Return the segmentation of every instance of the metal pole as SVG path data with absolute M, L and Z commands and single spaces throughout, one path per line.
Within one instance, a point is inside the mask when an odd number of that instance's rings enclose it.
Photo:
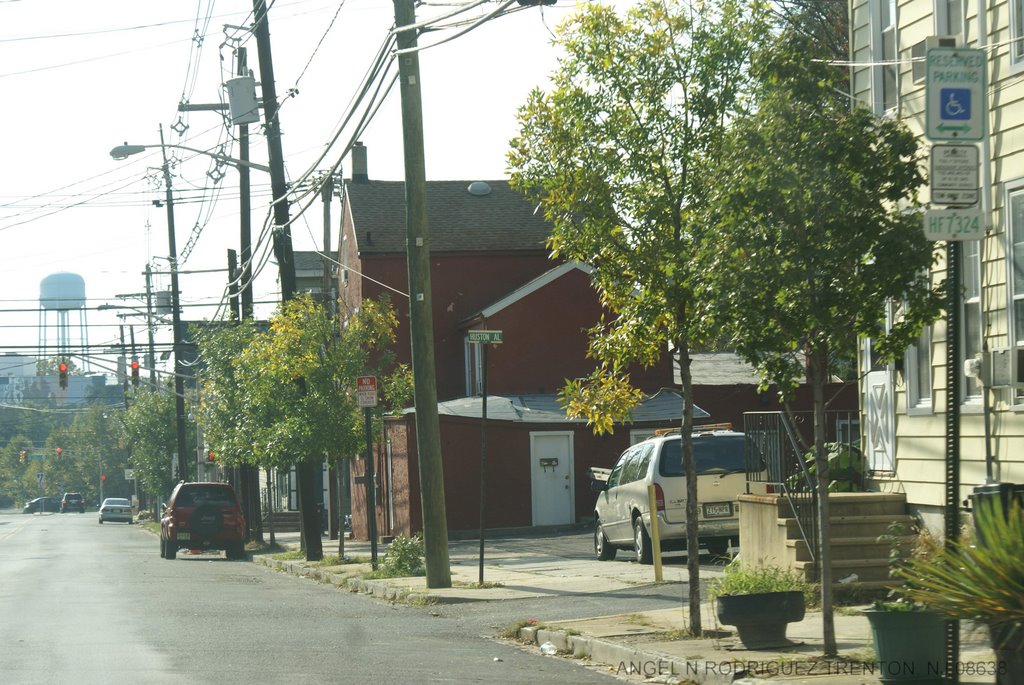
M 954 549 L 959 537 L 960 442 L 960 395 L 961 391 L 960 340 L 961 242 L 948 240 L 946 249 L 947 271 L 946 277 L 947 311 L 946 403 L 945 468 L 944 532 L 946 549 Z M 946 661 L 953 671 L 946 674 L 948 683 L 955 685 L 958 681 L 956 666 L 959 656 L 959 621 L 949 619 L 946 623 L 945 645 Z
M 372 448 L 372 423 L 371 408 L 367 407 L 364 410 L 365 434 L 367 447 L 366 456 L 366 465 L 365 474 L 367 490 L 368 527 L 371 546 L 371 562 L 373 570 L 377 570 L 378 564 L 377 554 L 376 505 L 374 467 Z
M 152 272 L 150 264 L 147 263 L 145 275 L 146 277 L 146 298 L 147 320 L 148 346 L 148 352 L 147 367 L 149 371 L 149 376 L 151 389 L 156 389 L 155 352 L 154 331 L 154 319 L 152 301 L 152 292 L 151 288 Z
M 165 183 L 171 284 L 174 367 L 174 382 L 178 476 L 180 480 L 188 480 L 188 475 L 184 395 L 183 368 L 181 362 L 181 352 L 180 331 L 181 327 L 177 259 L 173 203 L 172 184 L 162 125 L 159 130 L 163 164 L 163 171 Z
M 480 343 L 482 367 L 482 405 L 481 428 L 481 442 L 479 516 L 479 567 L 478 582 L 482 585 L 484 581 L 485 534 L 486 488 L 486 448 L 487 442 L 486 437 L 487 403 L 487 359 L 488 343 Z

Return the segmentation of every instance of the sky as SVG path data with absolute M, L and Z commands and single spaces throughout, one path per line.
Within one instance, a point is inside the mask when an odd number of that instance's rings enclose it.
M 121 325 L 141 343 L 145 337 L 144 300 L 146 264 L 154 266 L 154 288 L 169 289 L 167 216 L 161 179 L 160 126 L 167 144 L 237 154 L 236 132 L 217 111 L 178 112 L 179 103 L 206 104 L 225 100 L 223 83 L 234 75 L 234 48 L 247 47 L 249 66 L 260 81 L 256 41 L 250 32 L 252 0 L 148 2 L 113 0 L 85 4 L 60 0 L 0 0 L 0 88 L 4 102 L 0 123 L 0 350 L 34 355 L 40 340 L 39 285 L 46 276 L 66 270 L 84 278 L 89 345 L 119 344 Z M 551 32 L 572 10 L 572 2 L 562 0 L 557 6 L 520 8 L 456 37 L 458 28 L 425 32 L 419 40 L 427 180 L 484 180 L 505 178 L 508 141 L 516 134 L 516 111 L 533 87 L 544 87 L 557 63 Z M 370 98 L 361 101 L 352 120 L 342 124 L 394 22 L 394 7 L 389 0 L 277 0 L 270 3 L 269 22 L 286 172 L 291 183 L 338 163 Z M 238 173 L 228 166 L 218 184 L 207 173 L 216 168 L 210 157 L 168 147 L 172 158 L 175 220 L 183 320 L 216 317 L 226 282 L 227 249 L 238 249 Z M 367 147 L 369 177 L 378 180 L 403 180 L 404 174 L 399 94 L 391 90 L 358 137 Z M 317 198 L 292 226 L 294 250 L 318 250 L 323 242 L 323 207 Z M 259 315 L 269 315 L 280 296 L 275 262 L 261 269 L 253 287 Z M 257 240 L 270 209 L 269 175 L 253 170 L 253 237 Z M 426 2 L 416 9 L 419 22 L 453 11 L 455 4 Z M 124 143 L 156 146 L 120 162 L 111 159 L 110 149 Z M 258 126 L 250 126 L 253 162 L 267 164 L 267 153 Z M 452 19 L 477 19 L 499 8 L 498 2 L 487 2 Z M 81 312 L 71 312 L 71 343 L 79 341 Z M 95 358 L 95 372 L 109 369 L 111 361 Z M 340 170 L 350 178 L 351 162 L 345 156 Z M 169 339 L 169 327 L 158 329 L 157 341 Z M 121 310 L 97 310 L 103 305 L 125 305 Z M 269 240 L 255 249 L 259 261 Z M 336 225 L 341 205 L 331 206 Z M 49 311 L 45 321 L 56 323 L 56 312 Z

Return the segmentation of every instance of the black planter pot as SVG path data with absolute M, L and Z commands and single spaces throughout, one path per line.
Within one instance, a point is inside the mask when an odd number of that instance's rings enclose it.
M 771 649 L 790 646 L 794 644 L 786 638 L 787 623 L 803 620 L 805 612 L 804 594 L 799 591 L 760 593 L 741 595 L 722 595 L 716 599 L 716 612 L 720 623 L 734 626 L 743 645 L 749 649 Z
M 990 626 L 990 638 L 996 660 L 998 685 L 1017 685 L 1024 682 L 1024 622 L 1011 622 Z

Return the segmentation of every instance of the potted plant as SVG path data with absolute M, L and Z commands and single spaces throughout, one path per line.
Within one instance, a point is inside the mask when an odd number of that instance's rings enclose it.
M 719 622 L 736 627 L 740 641 L 747 649 L 770 649 L 794 645 L 786 637 L 787 624 L 803 619 L 808 596 L 814 597 L 813 587 L 794 571 L 773 565 L 748 565 L 735 558 L 725 566 L 723 576 L 711 582 L 710 593 L 716 604 L 716 612 Z
M 966 540 L 941 551 L 932 558 L 911 559 L 898 573 L 909 582 L 904 594 L 911 599 L 925 604 L 949 619 L 968 620 L 987 626 L 997 661 L 998 684 L 1004 685 L 1024 683 L 1024 556 L 1024 505 L 1018 501 L 1007 507 L 999 497 L 976 503 L 975 514 L 976 545 Z
M 864 611 L 870 625 L 881 683 L 914 683 L 918 685 L 941 685 L 945 661 L 945 622 L 943 616 L 926 605 L 907 596 L 908 584 L 892 589 L 887 599 L 876 601 Z M 933 558 L 941 548 L 941 543 L 926 531 L 919 531 L 913 549 L 908 556 L 905 552 L 904 529 L 900 523 L 893 523 L 879 540 L 889 542 L 889 576 L 896 581 L 905 580 L 900 571 L 913 561 Z

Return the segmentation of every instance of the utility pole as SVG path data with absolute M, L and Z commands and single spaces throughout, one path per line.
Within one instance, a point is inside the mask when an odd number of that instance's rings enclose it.
M 163 160 L 163 171 L 166 195 L 165 203 L 167 216 L 171 283 L 174 366 L 174 382 L 178 476 L 179 480 L 188 480 L 184 393 L 183 367 L 181 363 L 181 335 L 180 304 L 172 186 L 170 171 L 164 140 L 162 124 L 160 130 L 160 141 Z
M 148 352 L 147 367 L 149 370 L 150 388 L 156 390 L 155 352 L 154 331 L 154 317 L 152 299 L 152 272 L 151 265 L 147 263 L 145 272 L 146 284 L 146 304 L 147 318 Z
M 447 588 L 452 586 L 449 555 L 442 458 L 441 454 L 433 338 L 429 241 L 426 205 L 426 187 L 421 92 L 416 29 L 402 29 L 415 23 L 414 0 L 394 0 L 398 51 L 414 50 L 398 56 L 405 162 L 405 181 L 407 224 L 407 253 L 410 311 L 410 327 L 417 443 L 426 567 L 426 584 L 428 588 Z
M 254 20 L 253 30 L 257 45 L 263 100 L 263 106 L 273 200 L 274 232 L 274 251 L 279 264 L 283 304 L 294 297 L 296 283 L 295 266 L 292 246 L 286 184 L 271 47 L 266 0 L 253 0 Z M 310 461 L 310 455 L 297 455 L 296 470 L 298 481 L 298 489 L 307 561 L 319 561 L 323 557 L 320 516 L 315 505 L 316 498 L 321 496 L 316 485 L 321 469 L 318 463 Z

